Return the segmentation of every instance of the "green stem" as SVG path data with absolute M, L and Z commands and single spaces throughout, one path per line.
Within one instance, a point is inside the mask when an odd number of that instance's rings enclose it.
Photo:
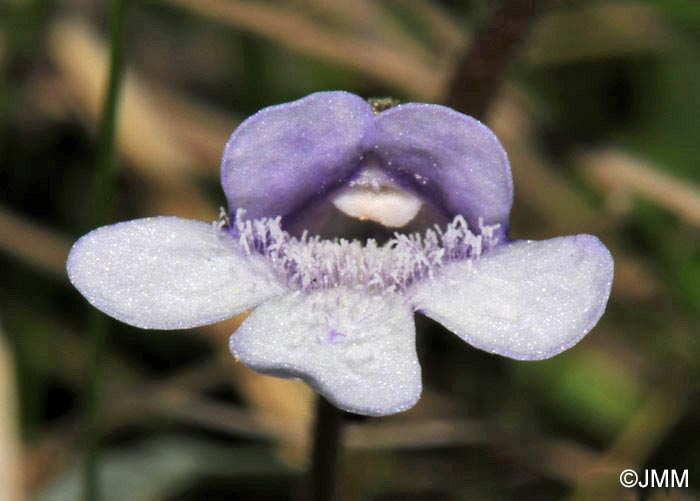
M 120 89 L 123 75 L 125 27 L 126 15 L 128 0 L 112 0 L 111 4 L 110 49 L 110 61 L 109 76 L 99 127 L 97 165 L 98 185 L 97 216 L 97 223 L 101 225 L 107 223 L 111 212 L 113 193 L 115 163 L 115 143 Z
M 98 137 L 97 174 L 96 226 L 101 226 L 109 222 L 112 205 L 115 164 L 115 141 L 117 125 L 118 104 L 124 64 L 124 36 L 127 5 L 127 0 L 112 0 L 111 5 L 110 40 L 110 58 L 109 77 L 100 120 Z M 88 501 L 98 501 L 100 497 L 98 477 L 98 457 L 100 436 L 102 376 L 101 369 L 108 324 L 105 316 L 95 310 L 91 313 L 89 328 L 91 335 L 92 345 L 87 366 L 87 392 L 84 463 L 84 483 L 83 500 Z

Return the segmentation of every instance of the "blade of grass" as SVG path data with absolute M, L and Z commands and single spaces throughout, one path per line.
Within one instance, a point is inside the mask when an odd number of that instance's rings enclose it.
M 118 122 L 116 126 L 115 146 L 130 168 L 137 170 L 143 177 L 159 179 L 182 178 L 189 174 L 196 173 L 197 160 L 178 136 L 173 135 L 172 126 L 178 121 L 168 118 L 163 106 L 155 101 L 163 91 L 161 86 L 155 88 L 141 70 L 127 65 L 124 69 L 124 76 L 120 89 Z M 72 18 L 60 18 L 51 23 L 48 39 L 48 57 L 57 70 L 57 78 L 54 85 L 49 84 L 49 90 L 57 86 L 61 89 L 68 112 L 79 116 L 87 125 L 97 124 L 100 119 L 104 102 L 104 92 L 109 70 L 109 50 L 107 42 L 83 20 Z M 54 103 L 57 99 L 49 95 L 49 102 Z M 179 100 L 184 99 L 181 95 L 177 95 Z
M 124 50 L 124 37 L 127 8 L 127 0 L 111 0 L 110 47 L 110 70 L 100 123 L 98 139 L 97 173 L 98 187 L 96 207 L 96 222 L 98 226 L 105 224 L 110 217 L 112 204 L 114 180 L 116 126 L 120 86 L 123 74 Z M 98 455 L 100 434 L 101 370 L 105 342 L 108 334 L 107 321 L 104 315 L 93 309 L 90 319 L 90 328 L 92 347 L 87 368 L 87 402 L 86 413 L 83 500 L 88 501 L 98 501 L 100 497 L 98 477 Z

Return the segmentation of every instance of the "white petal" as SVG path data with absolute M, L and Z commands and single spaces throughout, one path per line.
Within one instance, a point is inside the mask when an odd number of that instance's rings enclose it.
M 421 395 L 421 376 L 415 348 L 415 331 L 412 310 L 397 295 L 379 297 L 341 288 L 307 294 L 295 293 L 268 302 L 256 309 L 231 337 L 230 345 L 232 353 L 244 363 L 257 371 L 281 377 L 300 377 L 338 407 L 351 412 L 368 415 L 387 415 L 412 407 Z
M 549 358 L 573 346 L 592 329 L 604 311 L 611 288 L 613 272 L 613 260 L 607 248 L 595 237 L 588 235 L 579 235 L 542 241 L 519 241 L 505 245 L 484 256 L 473 263 L 460 262 L 447 265 L 439 277 L 418 285 L 413 299 L 416 308 L 454 332 L 467 342 L 483 350 L 517 359 L 532 360 Z
M 95 307 L 121 321 L 141 328 L 174 329 L 187 328 L 219 321 L 251 308 L 272 297 L 282 294 L 284 290 L 273 278 L 263 258 L 245 256 L 239 252 L 235 241 L 208 223 L 172 217 L 157 217 L 129 221 L 99 228 L 84 236 L 73 247 L 68 258 L 67 269 L 71 282 Z

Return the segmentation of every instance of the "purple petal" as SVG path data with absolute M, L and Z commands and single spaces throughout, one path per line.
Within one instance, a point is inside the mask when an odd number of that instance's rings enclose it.
M 396 413 L 411 407 L 418 401 L 421 391 L 421 373 L 415 349 L 415 331 L 412 311 L 398 295 L 375 296 L 341 287 L 307 294 L 297 293 L 269 301 L 257 308 L 231 337 L 230 344 L 231 352 L 245 364 L 257 371 L 281 377 L 300 377 L 341 409 L 365 415 L 384 415 Z
M 82 237 L 72 248 L 67 263 L 68 274 L 72 283 L 95 307 L 121 321 L 141 328 L 178 329 L 198 326 L 222 320 L 247 310 L 270 298 L 286 292 L 277 282 L 263 258 L 256 256 L 245 256 L 238 251 L 236 242 L 211 225 L 203 222 L 171 217 L 157 217 L 129 221 L 99 228 Z
M 443 106 L 427 104 L 410 103 L 390 109 L 379 114 L 376 119 L 374 131 L 366 137 L 365 148 L 378 156 L 385 169 L 412 183 L 420 192 L 430 195 L 433 200 L 444 208 L 449 216 L 463 215 L 471 227 L 477 227 L 479 217 L 483 217 L 485 223 L 491 225 L 500 224 L 506 230 L 512 202 L 513 188 L 510 167 L 506 152 L 490 129 L 475 119 Z
M 362 140 L 373 119 L 373 113 L 369 105 L 358 96 L 345 92 L 319 92 L 296 101 L 263 109 L 245 121 L 235 130 L 227 144 L 222 159 L 222 183 L 231 212 L 241 207 L 247 210 L 247 218 L 284 216 L 302 207 L 315 197 L 340 184 L 358 167 L 362 154 Z
M 517 359 L 532 360 L 549 358 L 573 346 L 595 326 L 604 311 L 610 293 L 613 275 L 613 260 L 607 248 L 595 237 L 588 235 L 579 235 L 540 241 L 519 241 L 499 247 L 471 264 L 467 262 L 457 262 L 446 266 L 438 278 L 418 284 L 413 300 L 416 308 L 454 332 L 467 342 L 483 350 Z

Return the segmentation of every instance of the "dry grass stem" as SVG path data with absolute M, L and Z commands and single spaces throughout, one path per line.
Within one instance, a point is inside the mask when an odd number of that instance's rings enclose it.
M 639 197 L 656 204 L 673 213 L 685 222 L 694 226 L 700 226 L 700 187 L 685 180 L 677 179 L 652 163 L 622 152 L 608 149 L 578 154 L 576 159 L 581 167 L 581 174 L 610 197 Z
M 70 247 L 70 240 L 65 236 L 29 220 L 25 217 L 6 208 L 0 206 L 0 249 L 20 260 L 49 272 L 53 275 L 65 276 L 65 265 Z
M 15 378 L 15 367 L 12 355 L 6 342 L 4 333 L 0 332 L 0 499 L 8 501 L 21 501 L 24 497 L 22 481 L 23 475 L 19 423 L 19 412 L 17 396 L 15 390 L 17 386 Z M 0 228 L 0 234 L 4 231 Z
M 469 34 L 460 25 L 457 20 L 452 17 L 445 12 L 437 5 L 432 4 L 426 0 L 394 0 L 412 11 L 416 17 L 422 19 L 432 38 L 436 41 L 439 48 L 439 53 L 447 59 L 450 59 L 464 47 L 469 42 Z
M 670 31 L 665 27 L 658 14 L 652 6 L 629 2 L 611 2 L 597 4 L 583 5 L 579 8 L 550 12 L 534 29 L 526 55 L 528 62 L 535 65 L 552 65 L 575 61 L 589 60 L 634 53 L 652 52 L 666 49 L 671 45 L 672 39 Z
M 434 100 L 441 92 L 446 68 L 440 69 L 438 61 L 424 60 L 419 56 L 361 37 L 345 36 L 324 28 L 302 13 L 288 8 L 262 3 L 253 3 L 236 0 L 166 0 L 219 22 L 224 22 L 241 29 L 245 29 L 280 43 L 293 50 L 343 65 L 379 81 L 390 84 L 422 100 Z

